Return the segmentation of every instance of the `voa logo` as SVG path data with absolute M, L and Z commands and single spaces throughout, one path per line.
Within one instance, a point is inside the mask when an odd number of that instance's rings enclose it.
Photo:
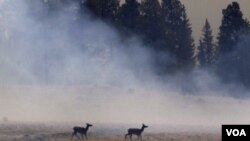
M 238 130 L 240 129 L 226 129 L 227 135 L 229 136 L 233 135 L 231 136 L 246 136 L 246 133 L 244 129 Z

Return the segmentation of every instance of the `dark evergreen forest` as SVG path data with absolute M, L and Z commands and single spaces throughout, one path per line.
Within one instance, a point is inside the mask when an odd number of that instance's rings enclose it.
M 88 13 L 93 20 L 100 20 L 113 27 L 118 31 L 123 40 L 129 40 L 130 37 L 135 36 L 143 42 L 145 48 L 149 49 L 155 54 L 153 60 L 152 60 L 154 68 L 156 74 L 162 77 L 178 73 L 188 73 L 195 70 L 201 70 L 210 71 L 214 73 L 223 81 L 228 83 L 235 82 L 243 86 L 250 87 L 250 66 L 249 62 L 250 50 L 249 36 L 250 26 L 249 21 L 245 18 L 241 10 L 238 2 L 233 2 L 223 9 L 222 10 L 222 15 L 221 24 L 219 28 L 219 33 L 215 38 L 208 19 L 204 23 L 201 36 L 198 44 L 196 46 L 192 35 L 192 26 L 189 20 L 185 7 L 180 0 L 162 0 L 161 2 L 156 0 L 144 0 L 140 1 L 134 0 L 125 0 L 125 3 L 122 3 L 118 0 L 88 0 L 84 1 L 80 0 L 73 0 L 73 1 L 79 5 L 78 14 L 78 19 L 79 21 L 83 20 L 81 15 Z M 53 16 L 54 13 L 64 5 L 72 2 L 72 0 L 47 0 L 49 1 L 43 1 L 48 15 Z M 164 55 L 169 55 L 174 58 L 174 61 L 170 62 L 169 61 Z

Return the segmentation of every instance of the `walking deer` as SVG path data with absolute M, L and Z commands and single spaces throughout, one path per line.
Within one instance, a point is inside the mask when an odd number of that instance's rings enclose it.
M 82 127 L 75 127 L 74 126 L 72 135 L 71 139 L 73 139 L 74 136 L 77 136 L 79 140 L 79 136 L 76 134 L 79 133 L 82 137 L 83 139 L 83 134 L 87 140 L 88 139 L 87 134 L 87 130 L 88 132 L 89 127 L 94 126 L 88 123 L 86 125 L 86 128 Z
M 134 128 L 130 128 L 129 127 L 128 132 L 125 136 L 125 141 L 128 135 L 130 136 L 130 140 L 132 141 L 132 135 L 137 135 L 139 140 L 140 137 L 141 141 L 143 141 L 141 135 L 145 128 L 149 127 L 147 126 L 143 124 L 142 123 L 142 128 L 140 129 Z

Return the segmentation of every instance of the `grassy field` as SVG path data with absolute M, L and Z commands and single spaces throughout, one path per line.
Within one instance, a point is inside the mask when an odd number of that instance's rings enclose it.
M 72 126 L 68 125 L 56 124 L 47 125 L 41 124 L 0 124 L 0 141 L 67 141 L 71 140 Z M 202 132 L 184 130 L 179 132 L 177 131 L 170 131 L 162 132 L 152 131 L 148 129 L 143 135 L 143 141 L 220 141 L 220 134 L 210 132 L 206 132 L 202 131 Z M 115 129 L 101 127 L 101 128 L 97 129 L 93 127 L 89 132 L 89 137 L 88 141 L 125 141 L 124 137 L 125 131 L 126 133 L 125 127 L 122 129 L 115 128 Z M 133 139 L 134 141 L 138 141 L 137 137 L 134 136 Z M 77 137 L 74 137 L 73 140 L 79 140 Z M 80 139 L 85 140 L 87 139 Z M 126 140 L 129 141 L 129 139 Z

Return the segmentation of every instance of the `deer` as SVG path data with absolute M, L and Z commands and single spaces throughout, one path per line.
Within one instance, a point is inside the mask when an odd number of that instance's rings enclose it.
M 141 135 L 145 128 L 149 127 L 144 124 L 142 124 L 142 128 L 141 129 L 135 128 L 130 128 L 129 127 L 128 132 L 129 133 L 125 134 L 125 141 L 128 135 L 130 136 L 130 141 L 132 141 L 132 135 L 137 135 L 139 140 L 140 137 L 141 141 L 143 141 Z
M 77 136 L 78 138 L 79 139 L 80 139 L 79 136 L 78 137 L 77 133 L 81 134 L 81 135 L 83 139 L 83 134 L 87 140 L 88 139 L 87 134 L 87 132 L 89 128 L 90 127 L 94 125 L 87 123 L 86 126 L 86 128 L 82 127 L 79 127 L 77 126 L 73 128 L 73 131 L 71 139 L 73 139 L 74 136 Z

